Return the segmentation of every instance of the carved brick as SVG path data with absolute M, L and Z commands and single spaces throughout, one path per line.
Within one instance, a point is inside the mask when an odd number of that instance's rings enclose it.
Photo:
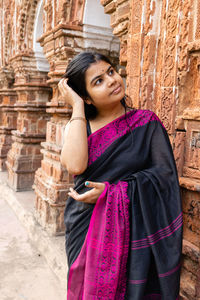
M 193 244 L 199 247 L 199 240 L 200 232 L 199 228 L 200 224 L 200 209 L 199 196 L 199 192 L 197 191 L 189 191 L 183 188 L 182 193 L 183 204 L 184 220 L 184 225 L 185 223 L 184 230 L 184 236 L 185 240 L 189 241 Z
M 111 0 L 100 0 L 102 5 L 104 6 L 110 3 L 111 2 L 113 1 Z
M 16 93 L 12 87 L 13 82 L 14 82 L 12 70 L 9 70 L 5 68 L 1 70 L 0 75 L 0 84 L 1 88 L 0 93 L 0 171 L 2 171 L 6 170 L 6 164 L 7 154 L 11 147 L 12 142 L 11 135 L 11 131 L 15 129 L 16 129 L 17 118 L 17 114 L 14 110 L 14 105 L 16 101 L 17 97 Z
M 186 136 L 185 132 L 178 132 L 177 130 L 174 144 L 174 155 L 178 172 L 179 176 L 182 176 L 183 171 L 184 159 L 185 158 L 183 154 L 184 153 L 185 143 L 185 136 Z
M 112 13 L 116 10 L 116 3 L 112 1 L 111 3 L 110 1 L 110 3 L 106 5 L 104 9 L 105 13 L 111 14 Z
M 185 172 L 189 173 L 188 172 L 190 169 L 190 176 L 185 175 L 187 176 L 185 177 L 190 177 L 199 178 L 200 174 L 199 169 L 200 171 L 200 122 L 190 121 L 187 124 L 186 143 L 185 148 L 186 146 L 185 158 L 185 162 L 184 166 L 186 169 L 185 168 Z M 187 172 L 186 170 L 187 168 L 188 170 Z
M 32 189 L 32 185 L 34 180 L 35 171 L 39 168 L 41 162 L 42 156 L 40 152 L 41 147 L 40 143 L 45 140 L 46 128 L 45 124 L 48 119 L 48 116 L 45 111 L 47 101 L 50 95 L 50 90 L 46 83 L 46 73 L 41 73 L 37 71 L 34 57 L 30 55 L 19 54 L 12 58 L 12 64 L 15 75 L 15 80 L 14 89 L 17 95 L 17 100 L 13 110 L 17 112 L 18 116 L 17 121 L 17 126 L 16 130 L 12 131 L 12 135 L 13 143 L 11 148 L 7 155 L 8 183 L 12 188 L 18 191 Z

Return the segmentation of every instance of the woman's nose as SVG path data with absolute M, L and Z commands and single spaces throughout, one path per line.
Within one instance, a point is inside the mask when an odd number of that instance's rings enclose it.
M 107 78 L 108 82 L 108 86 L 111 86 L 114 82 L 115 84 L 115 78 L 113 76 L 109 76 L 109 74 Z

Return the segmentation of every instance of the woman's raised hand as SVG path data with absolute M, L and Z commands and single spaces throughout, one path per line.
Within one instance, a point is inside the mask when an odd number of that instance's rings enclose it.
M 75 104 L 79 103 L 83 104 L 83 99 L 67 84 L 67 80 L 68 79 L 64 78 L 60 80 L 58 84 L 58 87 L 62 97 L 65 102 L 73 107 L 74 107 Z
M 92 189 L 82 194 L 78 194 L 73 188 L 70 188 L 70 192 L 67 194 L 70 196 L 77 201 L 78 201 L 90 204 L 94 204 L 98 201 L 97 200 L 101 194 L 104 190 L 105 189 L 105 185 L 104 183 L 96 182 L 86 181 L 85 185 L 88 187 L 92 188 Z

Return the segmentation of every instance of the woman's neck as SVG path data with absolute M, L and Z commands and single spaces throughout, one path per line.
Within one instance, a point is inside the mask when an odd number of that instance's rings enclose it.
M 110 108 L 106 110 L 105 109 L 99 110 L 98 111 L 97 115 L 94 121 L 97 122 L 110 122 L 115 119 L 125 114 L 125 110 L 124 106 L 120 103 L 117 107 L 116 105 L 112 108 Z
M 116 108 L 116 106 L 111 110 L 112 109 L 106 110 L 98 111 L 97 117 L 93 120 L 90 121 L 91 132 L 93 133 L 99 129 L 103 127 L 114 120 L 123 115 L 124 115 L 125 111 L 125 110 L 124 106 L 120 103 L 120 106 Z

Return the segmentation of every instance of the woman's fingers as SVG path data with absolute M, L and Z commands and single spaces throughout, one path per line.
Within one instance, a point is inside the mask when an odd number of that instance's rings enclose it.
M 59 89 L 61 93 L 61 94 L 66 93 L 66 92 L 68 88 L 67 81 L 68 80 L 64 78 L 60 80 L 58 84 Z
M 83 104 L 83 100 L 82 99 L 67 83 L 67 79 L 65 78 L 64 78 L 60 80 L 58 84 L 59 90 L 61 94 L 61 95 L 67 104 L 69 104 L 73 107 L 74 104 L 78 102 L 79 103 Z
M 64 79 L 60 79 L 62 80 L 58 83 L 58 87 L 60 92 L 63 98 L 64 97 L 65 97 L 67 93 L 67 90 L 65 86 L 64 87 L 65 82 L 64 84 Z
M 65 84 L 67 84 L 68 78 L 62 78 L 59 82 L 58 84 L 59 86 Z
M 103 183 L 92 182 L 90 181 L 91 182 L 87 182 L 84 184 L 88 187 L 91 187 L 92 189 L 82 194 L 78 194 L 73 188 L 70 188 L 70 192 L 67 194 L 76 200 L 77 201 L 79 201 L 87 203 L 96 203 L 97 200 L 103 191 L 105 187 L 105 184 Z
M 103 183 L 98 182 L 87 181 L 85 182 L 85 186 L 86 186 L 90 188 L 94 188 L 101 189 L 105 187 L 105 184 Z
M 96 195 L 93 190 L 95 189 L 93 189 L 82 194 L 78 194 L 75 190 L 71 189 L 69 190 L 71 191 L 67 194 L 77 201 L 79 201 L 89 203 L 94 203 L 97 201 L 94 201 L 96 197 L 95 197 Z
M 59 88 L 63 86 L 65 79 L 64 78 L 59 81 L 58 86 Z

